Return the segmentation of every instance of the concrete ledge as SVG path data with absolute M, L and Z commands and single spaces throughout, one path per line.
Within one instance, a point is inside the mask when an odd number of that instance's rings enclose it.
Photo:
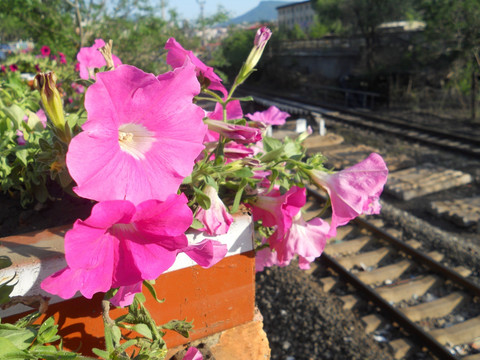
M 194 346 L 200 350 L 205 359 L 226 360 L 269 360 L 271 356 L 271 352 L 266 334 L 263 329 L 263 324 L 261 316 L 248 323 L 229 329 L 217 334 L 169 350 L 166 360 L 181 360 L 189 347 Z
M 147 300 L 145 304 L 159 326 L 173 319 L 185 319 L 193 322 L 194 327 L 189 340 L 172 331 L 167 331 L 165 339 L 169 347 L 175 347 L 252 321 L 254 317 L 255 297 L 255 260 L 253 248 L 253 224 L 250 216 L 238 215 L 227 234 L 214 238 L 228 245 L 228 256 L 211 268 L 204 269 L 197 265 L 193 267 L 189 257 L 179 256 L 173 267 L 157 279 L 154 286 L 159 297 L 165 299 L 165 303 L 157 303 L 146 290 L 144 290 Z M 63 246 L 63 237 L 69 226 L 17 236 L 13 236 L 0 239 L 0 255 L 8 256 L 14 265 L 0 271 L 0 280 L 5 281 L 15 276 L 17 283 L 12 296 L 39 296 L 52 297 L 46 313 L 39 321 L 53 315 L 64 339 L 64 349 L 80 351 L 85 355 L 92 356 L 91 348 L 103 348 L 103 321 L 101 315 L 101 301 L 104 294 L 96 294 L 91 300 L 80 296 L 67 300 L 52 296 L 40 290 L 40 283 L 46 277 L 65 266 Z M 1 322 L 12 322 L 34 310 L 23 305 L 17 305 L 0 312 Z M 200 232 L 188 234 L 189 242 L 198 242 L 206 238 Z M 111 310 L 111 317 L 116 318 L 126 313 L 126 309 L 118 308 Z

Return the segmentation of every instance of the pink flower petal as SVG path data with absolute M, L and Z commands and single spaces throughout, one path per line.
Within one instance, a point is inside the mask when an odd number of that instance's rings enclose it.
M 183 250 L 187 255 L 199 265 L 205 268 L 211 267 L 217 263 L 224 258 L 228 251 L 227 246 L 217 241 L 206 239 L 201 242 L 197 244 L 192 244 Z
M 274 189 L 268 193 L 258 196 L 256 202 L 248 206 L 252 208 L 253 221 L 261 220 L 263 226 L 270 227 L 276 227 L 276 231 L 275 236 L 281 239 L 289 228 L 291 227 L 292 219 L 300 210 L 306 202 L 306 192 L 305 188 L 301 188 L 294 186 L 283 195 L 282 195 L 278 189 Z
M 203 357 L 201 353 L 198 349 L 194 347 L 190 347 L 184 357 L 183 360 L 203 360 Z
M 188 201 L 187 197 L 183 194 L 180 195 L 172 194 L 163 202 L 156 200 L 148 200 L 142 203 L 137 206 L 137 211 L 133 219 L 136 227 L 143 235 L 149 234 L 153 236 L 170 236 L 174 237 L 182 235 L 189 228 L 193 221 L 193 213 L 187 205 Z
M 90 47 L 82 47 L 77 55 L 77 59 L 79 64 L 80 77 L 83 79 L 87 79 L 91 78 L 93 73 L 92 70 L 96 68 L 100 68 L 107 65 L 105 59 L 99 50 L 101 47 L 105 46 L 105 42 L 101 39 L 96 39 L 94 44 Z M 112 54 L 112 58 L 115 67 L 121 64 L 121 60 L 116 56 Z
M 62 271 L 47 278 L 43 285 L 45 290 L 63 297 L 70 297 L 77 291 L 90 298 L 95 292 L 105 292 L 112 288 L 127 286 L 118 297 L 118 301 L 126 301 L 124 297 L 132 286 L 142 281 L 155 279 L 175 262 L 177 253 L 188 247 L 188 241 L 184 232 L 190 227 L 193 215 L 187 204 L 185 195 L 172 194 L 165 202 L 150 200 L 140 204 L 137 209 L 131 202 L 125 200 L 105 201 L 94 206 L 91 216 L 84 221 L 78 220 L 65 237 L 65 253 L 68 267 Z M 180 234 L 177 236 L 171 236 L 167 234 Z M 175 214 L 175 219 L 169 216 Z
M 329 229 L 329 224 L 320 218 L 314 218 L 306 223 L 300 211 L 294 218 L 290 227 L 283 240 L 275 243 L 274 248 L 277 252 L 277 260 L 279 265 L 285 266 L 289 264 L 296 254 L 300 256 L 299 266 L 303 269 L 309 268 L 309 263 L 313 261 L 322 254 L 325 246 Z
M 266 267 L 270 267 L 274 265 L 277 265 L 278 261 L 277 260 L 277 253 L 273 251 L 269 248 L 265 248 L 260 250 L 255 253 L 255 272 L 259 272 L 263 271 Z
M 87 270 L 83 269 L 78 269 L 74 270 L 69 268 L 68 267 L 46 278 L 41 284 L 41 288 L 46 291 L 66 299 L 73 297 L 78 290 L 85 297 L 91 299 L 95 293 L 102 292 L 106 292 L 111 289 L 112 281 L 111 275 L 112 261 L 107 260 L 102 267 Z
M 142 281 L 132 285 L 126 286 L 121 286 L 118 290 L 116 294 L 109 300 L 114 306 L 124 307 L 128 306 L 132 304 L 135 296 L 135 294 L 142 292 Z
M 193 64 L 188 64 L 184 67 L 177 69 L 163 80 L 159 80 L 154 76 L 128 65 L 123 65 L 112 71 L 97 74 L 97 82 L 88 89 L 85 104 L 88 114 L 87 122 L 83 126 L 84 131 L 72 139 L 67 156 L 67 168 L 78 186 L 73 190 L 80 196 L 100 201 L 116 199 L 127 199 L 136 204 L 148 199 L 164 200 L 170 194 L 176 192 L 183 179 L 191 173 L 195 160 L 204 147 L 202 143 L 206 130 L 202 120 L 204 111 L 192 103 L 193 97 L 199 90 L 199 85 L 195 77 Z
M 173 68 L 178 68 L 184 66 L 186 59 L 188 59 L 195 65 L 196 73 L 208 79 L 210 83 L 208 88 L 212 90 L 216 90 L 221 91 L 225 98 L 227 95 L 227 91 L 221 83 L 221 78 L 215 74 L 213 68 L 206 65 L 194 55 L 192 51 L 188 51 L 183 48 L 174 38 L 171 38 L 166 41 L 165 49 L 168 50 L 166 62 Z
M 210 208 L 207 210 L 200 208 L 196 214 L 196 218 L 205 226 L 204 231 L 209 235 L 220 235 L 225 234 L 228 232 L 230 225 L 233 221 L 233 217 L 228 212 L 224 204 L 218 195 L 217 191 L 211 186 L 207 185 L 204 190 L 204 193 L 210 198 L 211 204 Z
M 344 225 L 359 215 L 365 213 L 369 214 L 378 213 L 380 210 L 379 197 L 387 180 L 388 173 L 388 169 L 382 157 L 376 153 L 372 153 L 363 161 L 353 166 L 333 174 L 328 174 L 320 171 L 312 170 L 312 178 L 316 183 L 327 191 L 330 197 L 332 205 L 332 218 L 329 236 L 335 236 L 337 227 Z
M 285 124 L 286 120 L 290 115 L 286 112 L 282 112 L 276 106 L 271 106 L 266 110 L 262 112 L 256 112 L 252 114 L 246 114 L 245 116 L 249 118 L 250 120 L 266 124 L 273 125 L 281 125 Z

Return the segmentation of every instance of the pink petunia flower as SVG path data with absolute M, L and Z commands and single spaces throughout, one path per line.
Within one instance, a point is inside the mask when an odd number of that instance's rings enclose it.
M 100 39 L 96 39 L 94 44 L 90 47 L 82 47 L 77 55 L 77 59 L 79 63 L 80 78 L 84 79 L 95 78 L 94 71 L 95 68 L 100 68 L 107 65 L 105 58 L 103 56 L 99 50 L 101 47 L 105 46 L 104 40 Z M 112 54 L 112 58 L 114 63 L 115 68 L 122 64 L 121 60 L 116 56 Z
M 243 117 L 243 113 L 240 102 L 241 101 L 235 100 L 229 102 L 226 106 L 226 120 L 231 120 L 240 119 Z M 220 103 L 216 103 L 214 111 L 207 113 L 207 118 L 215 120 L 223 121 L 223 108 Z M 212 142 L 217 142 L 219 139 L 219 133 L 209 130 L 206 135 L 204 141 L 205 143 Z
M 233 217 L 227 210 L 223 202 L 219 197 L 215 188 L 207 184 L 203 192 L 210 198 L 211 204 L 210 208 L 207 210 L 200 208 L 195 217 L 205 226 L 201 230 L 206 232 L 209 235 L 221 235 L 227 233 L 231 223 L 233 222 Z
M 256 201 L 252 204 L 247 204 L 248 207 L 252 209 L 253 220 L 257 221 L 261 220 L 264 227 L 276 227 L 275 238 L 269 238 L 271 247 L 275 247 L 276 238 L 280 241 L 291 227 L 293 218 L 306 203 L 306 189 L 294 186 L 282 195 L 277 186 L 274 189 L 267 193 L 258 195 Z
M 43 109 L 39 109 L 36 113 L 39 119 L 42 124 L 43 127 L 46 128 L 47 122 L 47 118 L 45 113 Z
M 262 140 L 262 132 L 260 129 L 247 126 L 230 124 L 222 121 L 208 119 L 203 122 L 207 125 L 209 130 L 218 133 L 228 139 L 234 140 L 236 142 L 245 144 L 258 142 L 258 141 Z
M 331 174 L 316 170 L 311 170 L 310 175 L 313 181 L 319 186 L 325 189 L 330 197 L 332 208 L 332 219 L 328 236 L 332 237 L 336 235 L 336 228 L 346 224 L 351 220 L 362 214 L 378 214 L 380 211 L 379 197 L 387 180 L 388 173 L 388 169 L 382 157 L 378 154 L 372 153 L 363 161 L 353 166 L 338 172 Z
M 194 347 L 190 347 L 184 357 L 183 360 L 203 360 L 203 356 L 200 351 L 196 348 Z
M 18 145 L 22 146 L 26 144 L 26 139 L 25 141 L 24 135 L 22 130 L 17 129 L 16 131 L 17 141 Z
M 65 235 L 65 255 L 68 267 L 45 279 L 41 285 L 44 290 L 64 298 L 70 298 L 79 290 L 85 297 L 90 298 L 97 292 L 105 292 L 113 288 L 128 286 L 134 286 L 121 290 L 126 293 L 136 291 L 139 281 L 155 279 L 175 262 L 177 253 L 188 246 L 188 240 L 184 233 L 192 223 L 193 215 L 187 204 L 188 200 L 185 195 L 172 194 L 164 202 L 157 200 L 148 200 L 136 206 L 128 200 L 116 200 L 101 202 L 95 205 L 89 218 L 84 221 L 78 219 L 71 230 Z
M 0 67 L 0 72 L 2 73 L 6 73 L 6 66 L 2 64 Z
M 277 255 L 277 253 L 268 247 L 262 249 L 255 252 L 255 271 L 258 272 L 264 271 L 263 270 L 268 267 L 271 267 L 278 264 Z M 265 237 L 262 242 L 263 243 L 267 242 L 266 241 Z
M 97 74 L 97 81 L 86 91 L 85 106 L 88 116 L 82 132 L 72 139 L 66 158 L 67 166 L 71 175 L 78 185 L 73 190 L 80 196 L 99 201 L 115 199 L 126 199 L 136 204 L 148 199 L 164 200 L 169 194 L 176 192 L 183 179 L 191 173 L 195 160 L 204 147 L 202 143 L 207 129 L 202 120 L 205 111 L 192 103 L 193 97 L 200 91 L 193 64 L 186 64 L 186 66 L 175 70 L 167 77 L 161 80 L 132 66 L 123 65 L 115 70 Z
M 73 83 L 72 81 L 71 86 L 74 90 L 76 93 L 81 94 L 85 92 L 85 87 L 82 85 L 78 84 L 74 82 Z
M 235 142 L 229 142 L 225 145 L 224 149 L 225 163 L 229 163 L 236 160 L 243 159 L 247 157 L 252 157 L 254 154 L 254 150 L 242 144 L 239 144 Z
M 12 72 L 16 72 L 18 70 L 18 66 L 15 64 L 11 64 L 9 67 L 10 71 Z
M 207 87 L 212 90 L 221 92 L 226 98 L 227 92 L 225 88 L 222 84 L 221 78 L 217 75 L 215 73 L 213 68 L 206 65 L 194 55 L 192 51 L 185 50 L 174 38 L 171 38 L 166 41 L 165 49 L 168 50 L 166 62 L 175 69 L 184 65 L 186 58 L 189 58 L 196 68 L 197 76 L 207 79 L 209 83 Z
M 322 254 L 325 246 L 329 229 L 329 224 L 320 218 L 314 218 L 307 222 L 303 218 L 302 213 L 298 212 L 293 218 L 291 227 L 290 227 L 282 240 L 275 243 L 273 247 L 276 251 L 277 255 L 277 265 L 282 266 L 288 266 L 295 255 L 299 255 L 299 267 L 302 269 L 310 269 L 310 263 Z
M 65 54 L 64 54 L 61 52 L 58 53 L 60 60 L 60 64 L 67 64 L 67 62 Z
M 48 57 L 50 55 L 51 51 L 51 50 L 47 45 L 43 45 L 41 49 L 41 53 L 42 57 Z
M 283 112 L 274 106 L 270 106 L 267 110 L 260 112 L 256 112 L 252 114 L 246 114 L 245 116 L 249 118 L 250 120 L 258 122 L 269 125 L 281 125 L 285 124 L 286 120 L 290 115 L 289 113 Z

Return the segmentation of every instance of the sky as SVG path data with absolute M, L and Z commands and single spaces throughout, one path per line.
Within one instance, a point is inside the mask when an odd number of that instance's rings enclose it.
M 218 5 L 222 5 L 227 11 L 229 11 L 232 18 L 242 15 L 256 7 L 260 2 L 260 0 L 200 0 L 204 2 L 204 16 L 212 15 L 217 12 Z M 168 8 L 176 8 L 180 18 L 187 19 L 198 19 L 200 12 L 200 7 L 197 0 L 168 0 Z M 296 2 L 301 0 L 288 0 L 284 2 L 286 3 Z M 158 0 L 154 0 L 154 2 L 161 2 Z

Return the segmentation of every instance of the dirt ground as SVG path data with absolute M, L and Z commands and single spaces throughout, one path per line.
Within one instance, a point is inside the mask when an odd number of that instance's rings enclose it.
M 264 318 L 264 326 L 271 348 L 272 360 L 308 360 L 329 359 L 348 360 L 373 359 L 386 360 L 393 359 L 387 346 L 383 343 L 375 341 L 372 336 L 365 334 L 363 324 L 348 310 L 343 310 L 341 302 L 337 297 L 324 292 L 307 271 L 300 270 L 296 263 L 284 268 L 273 267 L 257 274 L 256 281 L 256 299 L 257 305 Z

